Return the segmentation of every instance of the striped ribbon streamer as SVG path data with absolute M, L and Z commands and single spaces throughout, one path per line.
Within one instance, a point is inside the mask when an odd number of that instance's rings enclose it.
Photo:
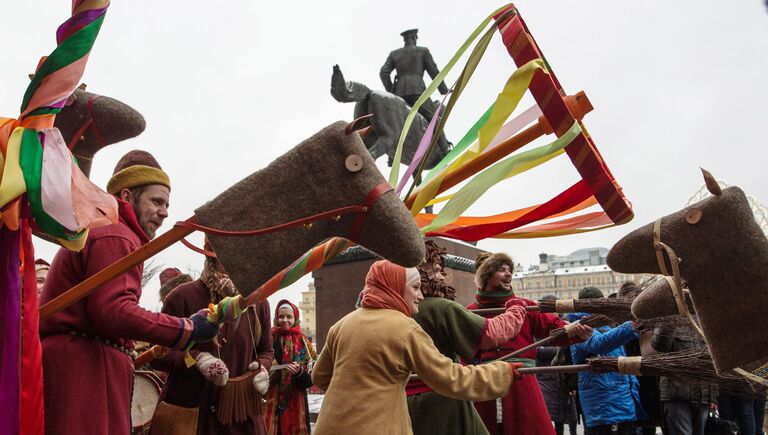
M 214 324 L 220 324 L 237 318 L 246 308 L 266 299 L 277 291 L 294 283 L 307 274 L 320 268 L 346 249 L 356 244 L 346 239 L 338 237 L 334 237 L 311 249 L 301 257 L 275 275 L 245 298 L 241 295 L 224 298 L 219 304 L 209 307 L 208 321 Z
M 445 177 L 450 173 L 465 165 L 481 154 L 485 150 L 501 129 L 505 121 L 514 111 L 525 93 L 535 73 L 540 70 L 544 70 L 544 62 L 540 59 L 536 59 L 517 69 L 509 78 L 497 98 L 492 110 L 485 123 L 478 130 L 478 141 L 464 152 L 452 163 L 416 190 L 417 194 L 411 209 L 412 214 L 415 215 L 426 206 L 428 202 L 436 196 Z
M 631 205 L 626 199 L 604 163 L 590 136 L 566 106 L 563 90 L 514 6 L 510 4 L 496 11 L 493 17 L 496 21 L 489 30 L 500 33 L 505 47 L 518 66 L 494 104 L 478 120 L 457 145 L 425 178 L 425 182 L 407 195 L 412 212 L 423 234 L 475 241 L 488 237 L 511 238 L 549 237 L 593 231 L 628 222 L 632 217 Z M 568 155 L 582 179 L 545 203 L 498 215 L 482 217 L 461 216 L 464 212 L 495 184 L 546 162 L 561 154 Z M 447 189 L 441 184 L 447 179 L 455 185 L 459 169 L 465 178 L 468 167 L 483 167 L 475 159 L 488 156 L 497 145 L 520 132 L 525 126 L 543 117 L 547 125 L 553 127 L 558 139 L 548 145 L 519 153 L 475 174 L 457 191 L 437 198 L 437 194 Z M 505 124 L 526 91 L 530 91 L 537 104 Z M 438 215 L 418 213 L 423 207 L 447 201 Z M 573 214 L 597 204 L 604 210 L 574 216 Z M 477 29 L 470 39 L 474 40 L 479 33 Z
M 18 119 L 0 118 L 0 271 L 0 295 L 4 308 L 0 339 L 3 344 L 0 369 L 0 435 L 44 435 L 42 351 L 39 335 L 39 309 L 34 264 L 35 256 L 32 241 L 32 225 L 52 236 L 59 237 L 63 246 L 82 247 L 86 231 L 73 231 L 66 227 L 73 225 L 75 210 L 65 217 L 59 216 L 65 225 L 46 212 L 44 204 L 67 203 L 60 197 L 72 195 L 71 189 L 53 189 L 41 192 L 41 183 L 61 182 L 61 175 L 79 170 L 71 159 L 69 169 L 53 166 L 62 164 L 62 159 L 53 158 L 51 166 L 43 164 L 45 143 L 38 130 L 43 131 L 43 138 L 50 135 L 44 129 L 53 127 L 54 119 L 78 84 L 94 41 L 102 24 L 109 0 L 73 0 L 72 15 L 57 31 L 57 48 L 41 61 L 24 95 Z M 114 217 L 118 213 L 114 203 Z
M 563 153 L 563 149 L 582 131 L 578 123 L 574 123 L 572 127 L 562 136 L 551 143 L 528 151 L 522 152 L 492 166 L 476 176 L 456 193 L 443 208 L 434 221 L 426 227 L 422 228 L 423 233 L 443 227 L 452 223 L 490 188 L 503 180 L 519 174 L 548 161 Z

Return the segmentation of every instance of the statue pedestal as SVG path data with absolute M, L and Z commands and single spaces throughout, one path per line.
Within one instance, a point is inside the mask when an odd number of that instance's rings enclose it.
M 374 254 L 358 245 L 339 255 L 325 266 L 312 274 L 316 291 L 316 337 L 318 349 L 322 348 L 327 333 L 331 326 L 344 316 L 354 310 L 359 292 L 363 289 L 366 275 L 372 263 L 380 259 Z M 431 238 L 439 245 L 446 248 L 448 253 L 445 260 L 447 284 L 455 288 L 458 302 L 465 306 L 473 301 L 476 291 L 474 280 L 474 260 L 477 255 L 484 251 L 466 243 L 439 238 Z

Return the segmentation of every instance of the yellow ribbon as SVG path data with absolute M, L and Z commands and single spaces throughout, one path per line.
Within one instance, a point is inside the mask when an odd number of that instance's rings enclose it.
M 2 178 L 0 181 L 0 208 L 3 207 L 13 200 L 26 192 L 26 186 L 19 160 L 20 156 L 20 149 L 24 128 L 17 127 L 10 136 L 4 160 Z

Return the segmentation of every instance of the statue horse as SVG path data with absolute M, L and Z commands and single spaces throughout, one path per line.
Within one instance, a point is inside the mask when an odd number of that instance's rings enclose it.
M 65 105 L 55 119 L 54 126 L 58 128 L 73 154 L 77 159 L 78 166 L 86 176 L 89 176 L 94 155 L 104 147 L 137 136 L 143 132 L 146 125 L 143 116 L 137 111 L 119 100 L 85 91 L 85 84 L 79 86 L 68 99 Z
M 340 103 L 355 102 L 354 115 L 356 119 L 366 115 L 372 114 L 370 120 L 372 132 L 364 137 L 364 142 L 374 160 L 385 154 L 389 157 L 389 167 L 394 159 L 398 140 L 407 116 L 412 108 L 403 99 L 389 92 L 372 90 L 360 83 L 352 81 L 346 81 L 338 65 L 334 65 L 331 83 L 331 95 Z M 402 163 L 410 165 L 421 138 L 426 130 L 430 120 L 425 119 L 421 114 L 417 113 L 404 142 L 402 154 Z M 435 147 L 432 151 L 424 168 L 431 169 L 445 157 L 452 147 L 442 133 Z
M 607 261 L 612 270 L 624 273 L 649 273 L 671 275 L 674 279 L 661 279 L 652 284 L 635 299 L 632 308 L 633 315 L 639 319 L 653 318 L 685 311 L 682 291 L 676 292 L 673 288 L 683 281 L 687 284 L 694 307 L 718 373 L 738 367 L 750 369 L 764 362 L 768 356 L 768 334 L 763 333 L 760 325 L 768 305 L 768 240 L 754 218 L 748 201 L 743 191 L 737 187 L 720 188 L 710 173 L 703 171 L 707 188 L 713 196 L 664 217 L 632 232 L 616 243 L 608 254 Z

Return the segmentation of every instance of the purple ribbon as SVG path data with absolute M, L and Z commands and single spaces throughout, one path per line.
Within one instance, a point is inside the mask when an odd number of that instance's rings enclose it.
M 438 119 L 439 119 L 445 101 L 451 92 L 447 92 L 443 97 L 431 120 L 421 139 L 420 143 L 408 168 L 399 182 L 395 194 L 400 195 L 408 180 L 419 165 L 425 154 L 432 140 Z M 453 86 L 450 90 L 453 91 Z
M 20 253 L 21 231 L 11 231 L 7 228 L 0 228 L 0 289 L 0 300 L 2 300 L 0 317 L 0 423 L 0 435 L 19 435 L 20 403 L 20 374 L 21 304 Z

